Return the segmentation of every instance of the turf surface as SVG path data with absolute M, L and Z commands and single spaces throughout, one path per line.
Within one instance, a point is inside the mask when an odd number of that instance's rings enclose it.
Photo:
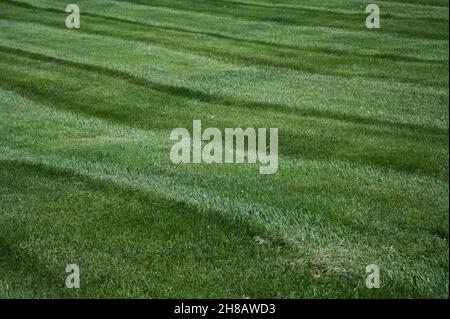
M 81 29 L 65 29 L 65 3 L 54 0 L 0 0 L 0 297 L 152 297 L 210 297 L 357 298 L 448 297 L 448 0 L 377 1 L 381 11 L 381 30 L 365 29 L 365 1 L 285 0 L 234 0 L 76 1 L 81 10 Z M 200 119 L 205 127 L 279 127 L 279 171 L 273 175 L 259 175 L 255 165 L 173 165 L 169 159 L 171 130 L 177 127 L 191 128 L 193 119 Z M 66 264 L 79 264 L 81 271 L 81 290 L 64 289 Z M 366 265 L 377 264 L 381 271 L 381 289 L 365 288 Z

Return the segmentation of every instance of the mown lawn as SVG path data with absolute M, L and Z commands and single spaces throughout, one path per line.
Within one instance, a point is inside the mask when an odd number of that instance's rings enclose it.
M 414 0 L 376 1 L 381 10 L 381 29 L 366 30 L 366 0 L 154 0 L 114 1 L 0 0 L 0 298 L 132 297 L 137 298 L 198 297 L 255 298 L 259 297 L 304 298 L 444 298 L 448 297 L 449 262 L 448 249 L 448 119 L 448 0 Z M 170 132 L 177 127 L 191 128 L 193 119 L 200 119 L 204 127 L 279 128 L 279 168 L 276 175 L 260 175 L 256 165 L 174 165 L 170 160 Z M 73 1 L 81 8 L 81 29 L 65 28 L 65 6 Z M 78 264 L 81 271 L 81 289 L 65 289 L 66 264 Z M 381 272 L 381 288 L 369 289 L 365 286 L 366 265 L 377 264 Z

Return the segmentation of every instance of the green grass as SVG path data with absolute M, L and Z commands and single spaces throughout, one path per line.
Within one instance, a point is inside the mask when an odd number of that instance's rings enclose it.
M 97 297 L 322 298 L 448 298 L 448 71 L 448 2 L 442 0 L 378 1 L 381 11 L 381 30 L 365 29 L 365 1 L 285 0 L 252 0 L 76 1 L 81 10 L 81 29 L 65 29 L 66 3 L 54 0 L 0 0 L 0 298 Z M 276 175 L 260 175 L 256 165 L 174 165 L 169 159 L 171 130 L 177 127 L 191 128 L 193 119 L 201 119 L 204 127 L 279 127 L 279 169 Z M 81 270 L 81 290 L 64 289 L 66 264 L 77 263 Z M 376 263 L 381 269 L 381 289 L 366 289 L 365 268 Z

